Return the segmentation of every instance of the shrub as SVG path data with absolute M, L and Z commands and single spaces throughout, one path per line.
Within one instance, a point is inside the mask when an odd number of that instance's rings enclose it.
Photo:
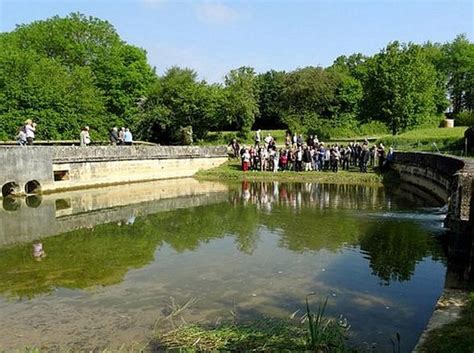
M 455 118 L 455 125 L 458 126 L 474 126 L 474 112 L 464 111 L 457 114 L 457 116 Z

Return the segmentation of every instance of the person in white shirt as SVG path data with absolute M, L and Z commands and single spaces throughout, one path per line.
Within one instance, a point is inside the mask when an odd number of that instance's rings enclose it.
M 35 137 L 36 125 L 38 124 L 34 123 L 31 119 L 29 119 L 25 121 L 25 131 L 27 143 L 28 145 L 32 145 Z
M 89 127 L 87 126 L 85 126 L 82 130 L 80 134 L 80 146 L 83 147 L 84 147 L 90 144 L 91 141 L 89 133 Z

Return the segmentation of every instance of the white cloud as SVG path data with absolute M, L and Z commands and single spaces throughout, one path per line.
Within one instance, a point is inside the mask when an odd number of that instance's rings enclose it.
M 213 24 L 226 24 L 231 23 L 237 20 L 239 16 L 236 10 L 224 4 L 220 3 L 210 2 L 205 2 L 207 3 L 202 3 L 196 6 L 197 15 L 199 20 L 206 23 Z

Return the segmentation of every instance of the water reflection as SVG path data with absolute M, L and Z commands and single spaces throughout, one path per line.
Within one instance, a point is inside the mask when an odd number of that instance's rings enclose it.
M 77 332 L 77 342 L 129 342 L 143 336 L 144 327 L 152 327 L 158 318 L 165 316 L 171 295 L 181 304 L 194 297 L 200 300 L 187 315 L 193 320 L 210 323 L 226 315 L 238 303 L 241 317 L 252 318 L 262 316 L 287 317 L 296 310 L 304 308 L 304 299 L 307 293 L 315 291 L 332 296 L 327 313 L 336 316 L 343 313 L 357 329 L 356 339 L 382 342 L 395 332 L 401 332 L 407 346 L 414 345 L 441 290 L 445 265 L 441 246 L 433 235 L 441 233 L 432 209 L 417 210 L 417 217 L 405 217 L 417 204 L 383 189 L 363 186 L 272 183 L 247 183 L 230 185 L 167 181 L 149 186 L 133 186 L 124 193 L 124 187 L 100 190 L 65 193 L 56 197 L 45 195 L 37 208 L 21 207 L 13 212 L 0 211 L 1 229 L 4 245 L 0 248 L 0 338 L 4 332 L 1 327 L 12 327 L 19 333 L 28 332 L 32 321 L 45 330 L 36 329 L 36 342 L 46 342 L 52 334 L 64 343 L 68 332 Z M 2 336 L 0 346 L 17 347 L 16 341 Z M 70 320 L 56 326 L 56 315 L 49 311 L 60 306 L 57 316 Z M 20 340 L 26 345 L 33 341 L 27 333 Z M 134 320 L 129 321 L 117 316 L 117 312 Z
M 50 203 L 55 206 L 55 222 L 66 220 L 58 229 L 79 228 L 62 235 L 44 238 L 33 246 L 48 249 L 48 257 L 39 265 L 24 255 L 31 245 L 25 244 L 0 250 L 0 292 L 8 296 L 27 298 L 43 293 L 47 293 L 59 287 L 82 288 L 120 283 L 129 269 L 142 267 L 152 262 L 155 251 L 166 244 L 180 254 L 189 251 L 198 251 L 201 245 L 228 236 L 233 236 L 237 251 L 252 255 L 262 239 L 260 229 L 264 227 L 278 236 L 278 246 L 299 253 L 327 250 L 333 252 L 349 247 L 361 249 L 374 274 L 387 286 L 392 281 L 408 281 L 413 274 L 417 263 L 428 256 L 436 260 L 442 257 L 441 248 L 432 238 L 428 237 L 422 223 L 415 220 L 380 219 L 361 216 L 359 210 L 392 210 L 398 207 L 397 198 L 386 194 L 383 189 L 364 186 L 266 183 L 243 183 L 240 187 L 231 189 L 228 203 L 219 203 L 172 210 L 163 207 L 160 213 L 149 205 L 146 213 L 138 206 L 96 214 L 93 210 L 87 213 L 79 213 L 71 219 L 70 207 L 78 201 L 62 198 Z M 91 207 L 88 203 L 81 206 L 87 209 Z M 45 258 L 33 255 L 36 260 Z M 191 200 L 179 198 L 187 203 Z M 70 213 L 64 217 L 64 210 Z
M 391 205 L 391 194 L 385 193 L 383 188 L 364 185 L 348 185 L 305 183 L 282 183 L 276 182 L 268 183 L 266 182 L 254 183 L 243 181 L 240 189 L 234 190 L 232 201 L 235 203 L 241 202 L 245 204 L 250 203 L 257 205 L 260 208 L 271 211 L 273 205 L 285 205 L 296 209 L 304 207 L 318 208 L 347 209 L 363 209 L 365 210 L 383 207 L 390 209 Z

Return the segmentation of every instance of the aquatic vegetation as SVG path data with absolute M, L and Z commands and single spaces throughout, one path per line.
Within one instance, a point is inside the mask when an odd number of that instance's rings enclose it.
M 313 351 L 322 352 L 347 352 L 352 351 L 346 347 L 345 340 L 345 334 L 350 327 L 345 320 L 340 320 L 339 322 L 325 316 L 325 311 L 328 300 L 328 296 L 324 301 L 319 303 L 318 308 L 316 312 L 312 312 L 308 300 L 310 296 L 316 295 L 316 293 L 311 293 L 306 298 L 306 310 L 305 319 L 308 323 L 308 329 L 307 348 Z

